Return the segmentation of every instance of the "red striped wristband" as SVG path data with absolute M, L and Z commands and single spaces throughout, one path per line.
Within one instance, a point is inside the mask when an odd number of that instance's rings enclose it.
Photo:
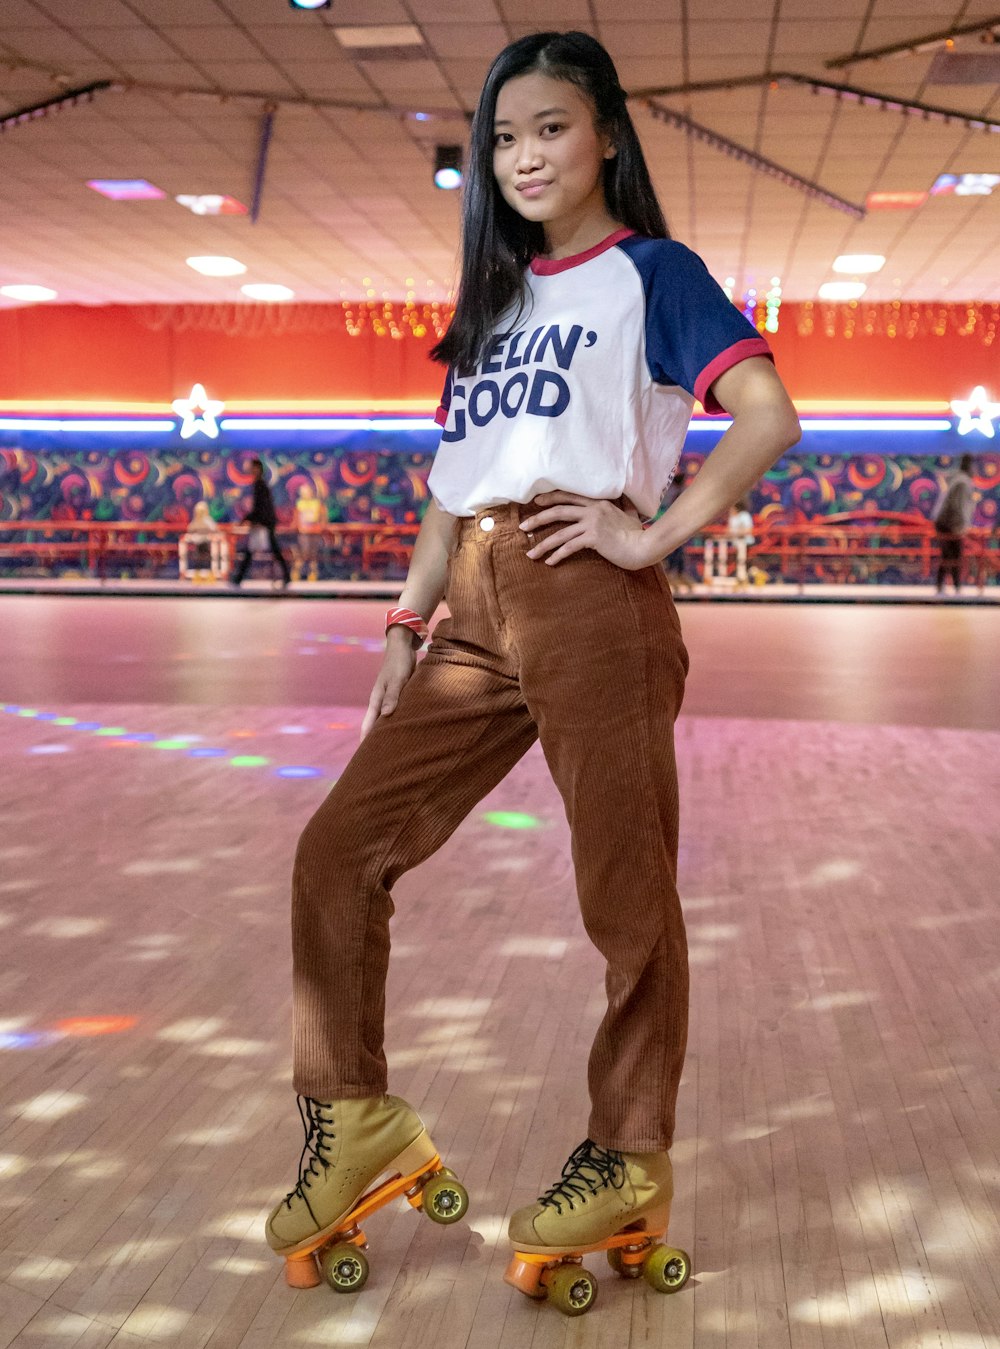
M 422 645 L 428 635 L 428 626 L 420 614 L 408 608 L 397 607 L 387 610 L 385 624 L 387 634 L 391 626 L 398 625 L 406 626 L 411 629 L 416 645 Z

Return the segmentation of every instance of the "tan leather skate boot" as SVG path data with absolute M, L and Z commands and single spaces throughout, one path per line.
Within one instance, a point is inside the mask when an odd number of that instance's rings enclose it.
M 509 1235 L 515 1249 L 504 1280 L 532 1298 L 547 1299 L 568 1316 L 584 1314 L 595 1302 L 599 1286 L 593 1274 L 583 1267 L 582 1258 L 586 1253 L 605 1250 L 610 1265 L 622 1278 L 644 1277 L 658 1292 L 674 1292 L 684 1286 L 690 1274 L 690 1259 L 685 1252 L 660 1244 L 668 1228 L 673 1190 L 669 1153 L 625 1153 L 601 1148 L 588 1138 L 567 1160 L 560 1180 L 534 1204 L 517 1211 L 510 1220 Z
M 575 1150 L 563 1168 L 562 1178 L 532 1205 L 516 1211 L 509 1222 L 508 1236 L 518 1252 L 537 1253 L 598 1250 L 606 1240 L 626 1228 L 663 1234 L 667 1229 L 673 1192 L 672 1169 L 668 1152 L 628 1153 L 604 1150 L 588 1139 Z
M 298 1183 L 273 1210 L 266 1223 L 266 1238 L 271 1248 L 283 1255 L 314 1242 L 318 1234 L 336 1230 L 376 1179 L 386 1172 L 405 1176 L 432 1164 L 438 1155 L 418 1115 L 399 1097 L 387 1096 L 324 1102 L 305 1097 L 298 1098 L 306 1138 L 300 1162 Z

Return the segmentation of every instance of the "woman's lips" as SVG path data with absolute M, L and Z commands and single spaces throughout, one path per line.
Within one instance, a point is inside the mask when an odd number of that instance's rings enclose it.
M 522 186 L 518 186 L 516 190 L 523 196 L 531 198 L 536 197 L 548 187 L 550 183 L 544 182 L 539 183 L 535 183 Z

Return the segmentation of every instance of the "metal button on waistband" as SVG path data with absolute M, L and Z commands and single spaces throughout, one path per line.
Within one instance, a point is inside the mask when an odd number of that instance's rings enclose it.
M 494 528 L 495 520 L 489 516 L 484 516 L 480 522 L 480 527 L 484 532 L 489 532 Z

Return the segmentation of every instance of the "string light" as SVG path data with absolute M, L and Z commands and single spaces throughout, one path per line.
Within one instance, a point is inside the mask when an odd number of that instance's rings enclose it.
M 770 287 L 765 296 L 765 316 L 764 327 L 767 332 L 774 333 L 778 331 L 782 289 L 779 277 L 772 277 Z

